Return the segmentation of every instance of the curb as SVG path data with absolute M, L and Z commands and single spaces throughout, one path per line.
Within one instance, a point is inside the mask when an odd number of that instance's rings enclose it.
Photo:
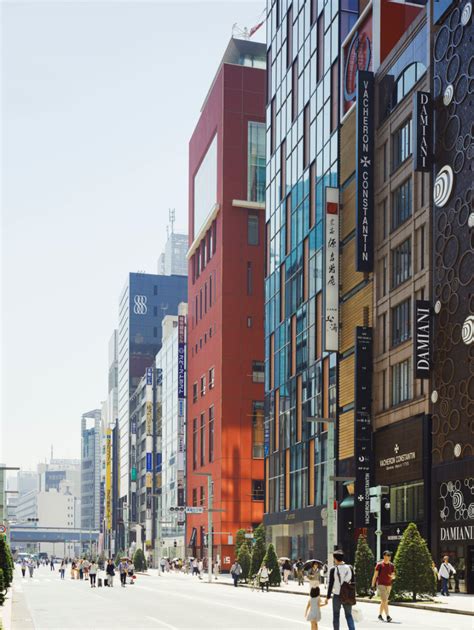
M 396 606 L 421 610 L 426 610 L 436 612 L 456 614 L 470 616 L 474 616 L 474 612 L 464 610 L 447 608 L 445 607 L 435 608 L 436 604 L 431 605 L 425 604 L 413 604 L 406 602 L 390 602 L 390 606 Z M 279 588 L 271 587 L 268 589 L 273 592 L 289 594 L 308 597 L 308 592 L 297 592 Z M 367 598 L 357 598 L 357 602 L 370 603 L 379 605 L 380 601 Z M 213 584 L 218 585 L 233 587 L 233 583 L 228 583 L 221 581 L 214 581 Z M 238 586 L 245 588 L 250 588 L 250 584 L 241 584 Z

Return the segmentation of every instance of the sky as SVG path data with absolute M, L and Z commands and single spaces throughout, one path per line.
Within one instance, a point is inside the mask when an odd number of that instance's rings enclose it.
M 57 458 L 80 457 L 80 421 L 82 413 L 98 407 L 107 394 L 108 341 L 117 324 L 118 298 L 129 271 L 157 272 L 157 260 L 165 242 L 169 208 L 176 208 L 175 231 L 187 231 L 188 143 L 207 93 L 235 24 L 250 27 L 261 20 L 266 1 L 122 2 L 16 1 L 1 3 L 1 317 L 1 462 L 29 470 L 50 457 L 51 445 Z M 253 39 L 264 41 L 264 25 Z

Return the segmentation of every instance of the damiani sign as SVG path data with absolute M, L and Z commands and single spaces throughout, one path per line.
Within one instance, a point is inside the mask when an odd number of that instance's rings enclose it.
M 469 541 L 474 539 L 474 528 L 473 524 L 468 526 L 463 526 L 441 527 L 440 530 L 440 541 L 461 541 L 465 540 Z
M 415 378 L 425 379 L 429 378 L 431 367 L 431 309 L 430 302 L 421 300 L 417 300 L 415 304 L 415 327 L 414 344 Z
M 432 167 L 432 107 L 431 96 L 428 92 L 418 92 L 414 93 L 414 112 L 413 116 L 414 124 L 414 130 L 413 137 L 415 142 L 413 155 L 415 171 L 430 172 Z

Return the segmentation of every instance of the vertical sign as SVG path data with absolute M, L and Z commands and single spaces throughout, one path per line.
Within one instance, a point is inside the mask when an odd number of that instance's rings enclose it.
M 356 270 L 360 272 L 373 272 L 373 246 L 374 241 L 373 228 L 374 202 L 373 198 L 374 178 L 373 160 L 374 156 L 374 119 L 375 115 L 374 100 L 374 77 L 372 72 L 359 70 L 357 74 L 357 100 L 356 145 L 357 149 L 356 158 L 356 206 L 357 210 L 356 221 Z
M 430 93 L 419 91 L 414 94 L 413 101 L 413 155 L 414 171 L 430 172 L 432 167 L 432 158 L 433 154 L 432 145 L 432 102 Z
M 431 309 L 429 301 L 417 300 L 415 303 L 415 315 L 414 319 L 415 323 L 414 348 L 415 378 L 428 379 L 430 375 L 431 367 L 431 340 L 432 336 L 431 325 Z
M 146 385 L 153 385 L 153 369 L 152 367 L 148 367 L 147 369 L 146 367 Z
M 354 427 L 355 449 L 355 512 L 354 516 L 356 529 L 370 526 L 370 496 L 372 447 L 371 408 L 372 392 L 372 329 L 368 327 L 356 327 L 355 354 L 355 420 Z
M 185 505 L 184 476 L 184 462 L 185 440 L 185 389 L 186 385 L 185 378 L 185 363 L 186 359 L 185 348 L 185 332 L 186 320 L 185 316 L 180 315 L 178 318 L 178 420 L 178 444 L 177 467 L 177 505 L 181 507 Z
M 112 471 L 111 452 L 112 446 L 111 442 L 112 438 L 112 433 L 111 429 L 106 429 L 105 436 L 106 441 L 105 446 L 105 512 L 106 528 L 109 532 L 112 528 Z
M 325 292 L 324 321 L 324 349 L 327 351 L 338 351 L 339 327 L 339 191 L 335 188 L 326 187 L 326 205 L 325 250 L 325 280 L 326 288 Z

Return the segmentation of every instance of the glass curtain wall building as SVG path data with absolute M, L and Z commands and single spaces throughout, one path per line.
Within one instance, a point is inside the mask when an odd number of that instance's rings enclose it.
M 265 520 L 269 539 L 275 544 L 278 556 L 326 557 L 326 529 L 322 527 L 326 500 L 327 424 L 306 421 L 310 418 L 336 417 L 337 358 L 335 352 L 325 352 L 327 345 L 322 324 L 326 295 L 323 269 L 325 262 L 324 251 L 326 188 L 338 188 L 339 135 L 339 46 L 358 17 L 359 2 L 351 0 L 272 0 L 267 3 L 267 179 L 266 200 L 267 246 L 265 302 L 265 415 L 266 493 Z

